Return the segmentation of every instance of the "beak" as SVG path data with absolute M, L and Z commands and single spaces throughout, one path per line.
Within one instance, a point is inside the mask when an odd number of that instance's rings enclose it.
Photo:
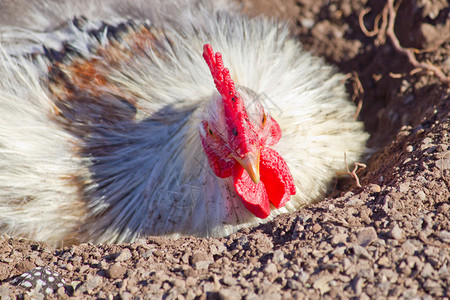
M 244 157 L 238 157 L 234 156 L 234 157 L 239 164 L 245 169 L 254 183 L 257 184 L 260 182 L 260 151 L 258 148 L 258 150 L 247 153 Z

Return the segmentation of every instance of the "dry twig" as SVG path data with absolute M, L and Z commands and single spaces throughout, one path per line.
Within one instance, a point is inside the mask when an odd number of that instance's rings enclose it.
M 362 187 L 358 178 L 357 173 L 359 170 L 364 169 L 367 167 L 366 164 L 361 163 L 357 162 L 354 163 L 354 168 L 350 173 L 350 170 L 349 170 L 346 158 L 346 153 L 344 153 L 344 161 L 346 166 L 347 172 L 338 174 L 339 175 L 348 175 L 353 178 L 355 179 L 356 184 L 358 187 Z
M 388 0 L 387 4 L 389 12 L 389 20 L 387 29 L 386 34 L 389 38 L 394 48 L 399 52 L 405 55 L 408 59 L 411 64 L 416 68 L 420 68 L 427 71 L 430 71 L 443 82 L 448 85 L 450 85 L 450 77 L 448 77 L 437 67 L 431 64 L 417 61 L 413 49 L 407 48 L 402 47 L 394 31 L 394 27 L 397 11 L 394 5 L 394 0 Z
M 373 31 L 369 31 L 364 24 L 364 17 L 371 9 L 364 9 L 359 15 L 359 22 L 362 32 L 369 37 L 377 36 L 377 44 L 381 45 L 385 43 L 387 37 L 396 51 L 406 56 L 409 62 L 414 68 L 409 74 L 409 76 L 421 71 L 427 71 L 432 73 L 445 84 L 450 86 L 450 76 L 446 76 L 439 67 L 435 66 L 430 63 L 420 62 L 415 58 L 415 53 L 420 53 L 420 50 L 402 47 L 395 33 L 394 28 L 397 12 L 401 2 L 401 0 L 394 7 L 394 0 L 387 0 L 387 3 L 383 9 L 382 13 L 375 18 L 374 27 Z M 402 77 L 401 74 L 390 73 L 390 76 L 396 78 Z M 379 23 L 381 18 L 381 26 Z
M 357 107 L 354 118 L 356 120 L 358 117 L 362 108 L 363 100 L 362 94 L 364 93 L 364 89 L 357 73 L 358 72 L 352 71 L 352 73 L 354 80 L 353 88 L 354 90 L 352 97 L 352 101 L 355 103 L 358 97 L 359 99 L 357 105 Z
M 356 121 L 358 117 L 362 108 L 363 101 L 363 97 L 362 94 L 364 93 L 364 89 L 360 80 L 359 77 L 358 73 L 355 71 L 350 72 L 352 73 L 347 73 L 343 81 L 344 82 L 349 81 L 347 80 L 352 79 L 352 88 L 353 90 L 351 94 L 351 99 L 353 103 L 356 103 L 358 99 L 357 107 L 355 113 L 354 118 Z

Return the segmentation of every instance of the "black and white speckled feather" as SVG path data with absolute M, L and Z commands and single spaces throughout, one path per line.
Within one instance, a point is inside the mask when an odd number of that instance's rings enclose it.
M 64 287 L 66 283 L 64 279 L 57 273 L 53 271 L 47 267 L 37 267 L 22 274 L 11 281 L 11 284 L 15 285 L 20 286 L 28 290 L 39 290 L 45 294 L 52 294 L 56 292 L 60 287 Z

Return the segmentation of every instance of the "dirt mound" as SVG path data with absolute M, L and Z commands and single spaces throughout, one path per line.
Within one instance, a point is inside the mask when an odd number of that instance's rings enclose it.
M 114 299 L 227 299 L 342 298 L 374 299 L 387 298 L 419 299 L 448 298 L 450 282 L 450 151 L 449 147 L 450 115 L 449 79 L 443 74 L 450 74 L 450 9 L 447 1 L 431 0 L 418 1 L 406 0 L 390 6 L 383 1 L 353 0 L 315 1 L 311 0 L 259 1 L 241 0 L 245 11 L 250 14 L 262 14 L 290 20 L 293 34 L 301 40 L 305 48 L 333 63 L 349 76 L 348 89 L 354 101 L 361 105 L 361 117 L 372 136 L 369 144 L 374 153 L 365 170 L 358 173 L 362 187 L 357 187 L 354 180 L 340 180 L 329 198 L 294 214 L 282 215 L 272 222 L 252 229 L 246 229 L 226 238 L 214 239 L 185 238 L 174 240 L 152 237 L 130 244 L 104 245 L 82 244 L 55 250 L 44 244 L 7 236 L 0 237 L 0 298 L 44 298 L 44 290 L 27 291 L 15 277 L 38 266 L 46 266 L 64 278 L 66 285 L 47 297 L 64 299 L 71 297 Z

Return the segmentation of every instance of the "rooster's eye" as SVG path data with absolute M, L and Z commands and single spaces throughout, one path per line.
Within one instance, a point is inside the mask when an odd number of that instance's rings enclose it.
M 213 137 L 214 135 L 213 131 L 209 128 L 208 129 L 208 134 Z
M 267 118 L 265 113 L 263 113 L 262 124 L 264 126 L 266 122 Z

